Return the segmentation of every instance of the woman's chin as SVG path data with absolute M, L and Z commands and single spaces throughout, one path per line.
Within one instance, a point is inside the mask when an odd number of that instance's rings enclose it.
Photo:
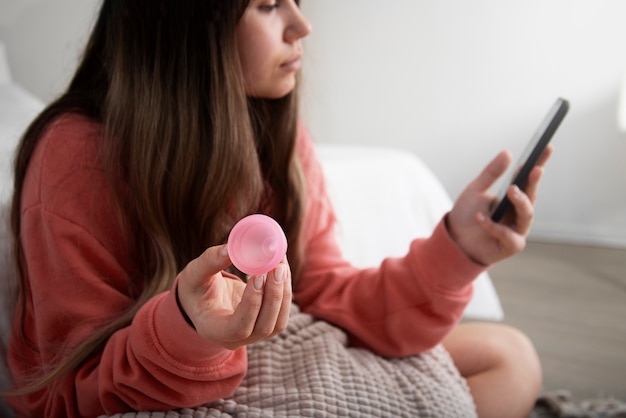
M 289 94 L 294 91 L 296 85 L 295 76 L 292 80 L 285 80 L 284 82 L 271 86 L 254 90 L 248 93 L 249 97 L 268 99 L 279 99 L 283 98 Z

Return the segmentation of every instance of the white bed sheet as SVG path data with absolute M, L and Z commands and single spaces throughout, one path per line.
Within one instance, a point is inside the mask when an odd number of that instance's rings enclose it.
M 384 147 L 372 147 L 353 145 L 317 144 L 317 152 L 325 172 L 329 193 L 338 218 L 337 236 L 345 257 L 358 267 L 367 267 L 377 265 L 387 256 L 405 256 L 412 239 L 429 236 L 440 219 L 452 207 L 452 201 L 442 185 L 430 169 L 415 155 L 406 151 Z M 504 315 L 500 301 L 489 275 L 485 271 L 474 283 L 474 295 L 464 314 L 465 318 L 492 320 L 502 320 Z

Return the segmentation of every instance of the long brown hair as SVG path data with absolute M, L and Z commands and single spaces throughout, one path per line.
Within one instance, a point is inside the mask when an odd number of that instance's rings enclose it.
M 63 359 L 16 394 L 37 391 L 97 353 L 115 331 L 129 325 L 139 308 L 151 297 L 170 288 L 177 273 L 209 246 L 223 243 L 234 222 L 244 216 L 271 207 L 271 213 L 285 229 L 289 242 L 289 259 L 295 279 L 302 263 L 299 236 L 303 207 L 303 190 L 300 169 L 294 150 L 298 112 L 296 90 L 280 100 L 254 99 L 246 96 L 235 36 L 235 28 L 250 0 L 193 0 L 104 0 L 78 69 L 66 91 L 37 117 L 23 136 L 15 161 L 15 179 L 11 218 L 19 280 L 21 322 L 25 311 L 25 267 L 20 261 L 22 250 L 20 239 L 20 203 L 23 183 L 31 156 L 40 137 L 53 120 L 69 112 L 77 112 L 101 123 L 103 134 L 98 144 L 105 172 L 114 194 L 118 212 L 136 261 L 137 274 L 129 278 L 129 289 L 141 289 L 134 304 Z

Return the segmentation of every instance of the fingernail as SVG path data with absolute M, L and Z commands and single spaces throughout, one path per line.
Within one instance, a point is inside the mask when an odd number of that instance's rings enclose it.
M 227 257 L 228 255 L 228 245 L 226 244 L 224 244 L 221 249 L 220 248 L 219 255 L 222 257 Z
M 482 223 L 483 222 L 485 222 L 486 218 L 484 214 L 482 212 L 478 212 L 477 215 L 478 221 Z
M 266 280 L 266 274 L 261 274 L 263 275 L 257 276 L 255 277 L 253 281 L 254 288 L 258 291 L 262 290 Z
M 276 283 L 280 283 L 284 280 L 285 272 L 285 267 L 283 264 L 279 264 L 275 270 L 274 271 L 274 280 Z

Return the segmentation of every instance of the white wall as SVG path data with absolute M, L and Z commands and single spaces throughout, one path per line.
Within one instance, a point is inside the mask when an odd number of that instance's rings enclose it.
M 306 82 L 307 86 L 306 116 L 315 137 L 322 141 L 396 146 L 416 152 L 436 172 L 452 195 L 456 196 L 490 158 L 504 147 L 519 153 L 557 96 L 571 100 L 572 110 L 554 138 L 556 152 L 548 167 L 542 186 L 533 234 L 537 238 L 626 246 L 626 133 L 618 133 L 616 118 L 617 96 L 622 75 L 626 72 L 626 3 L 621 0 L 528 0 L 521 2 L 494 0 L 396 0 L 388 2 L 364 0 L 309 0 L 302 4 L 315 29 L 307 44 Z
M 302 7 L 315 28 L 306 45 L 304 115 L 317 141 L 395 146 L 417 153 L 437 174 L 454 197 L 502 147 L 519 153 L 557 95 L 570 99 L 573 108 L 553 140 L 557 151 L 549 165 L 542 186 L 533 235 L 537 238 L 626 246 L 626 134 L 616 131 L 617 95 L 622 74 L 626 72 L 626 2 L 619 0 L 528 0 L 521 2 L 494 0 L 303 0 Z M 95 0 L 0 0 L 0 40 L 6 44 L 14 79 L 44 100 L 51 100 L 68 80 L 99 1 Z
M 0 40 L 5 44 L 13 78 L 30 92 L 47 101 L 56 96 L 66 85 L 73 71 L 87 35 L 95 18 L 98 0 L 0 0 Z

